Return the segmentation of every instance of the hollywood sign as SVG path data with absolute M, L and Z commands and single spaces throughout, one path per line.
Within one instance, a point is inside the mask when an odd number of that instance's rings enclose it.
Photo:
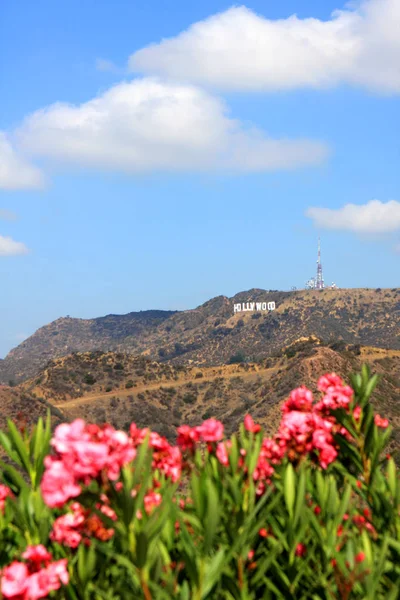
M 238 303 L 234 304 L 234 313 L 240 312 L 255 311 L 271 311 L 275 310 L 276 306 L 275 307 L 275 302 L 271 301 L 272 302 L 254 302 Z

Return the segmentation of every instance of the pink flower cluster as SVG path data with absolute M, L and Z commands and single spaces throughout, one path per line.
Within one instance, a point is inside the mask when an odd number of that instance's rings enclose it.
M 3 569 L 1 573 L 1 592 L 3 597 L 12 600 L 36 600 L 47 597 L 50 592 L 60 589 L 61 584 L 67 585 L 69 581 L 69 575 L 67 569 L 67 560 L 64 559 L 52 562 L 52 556 L 42 544 L 35 546 L 28 546 L 26 550 L 22 555 L 26 562 L 21 562 L 15 561 Z
M 60 544 L 75 548 L 83 541 L 86 545 L 90 545 L 90 538 L 95 537 L 103 541 L 109 540 L 114 535 L 114 529 L 105 527 L 100 517 L 95 513 L 91 513 L 90 509 L 86 509 L 77 502 L 73 502 L 70 507 L 71 511 L 61 516 L 55 520 L 52 531 L 50 535 L 50 539 Z M 116 520 L 116 516 L 113 510 L 106 505 L 97 505 L 101 511 L 114 520 Z
M 77 419 L 71 423 L 59 425 L 51 442 L 56 452 L 56 456 L 49 456 L 45 458 L 45 465 L 46 469 L 41 484 L 42 495 L 47 505 L 51 507 L 62 507 L 67 500 L 78 496 L 81 492 L 81 483 L 87 484 L 93 479 L 97 478 L 103 473 L 111 480 L 116 480 L 119 476 L 121 467 L 135 459 L 136 451 L 131 440 L 126 433 L 116 430 L 109 425 L 100 426 L 87 424 L 81 419 Z
M 308 455 L 317 460 L 320 466 L 325 469 L 335 460 L 338 454 L 333 434 L 337 432 L 351 439 L 347 431 L 340 427 L 330 412 L 341 407 L 348 412 L 353 394 L 352 388 L 344 385 L 340 377 L 335 374 L 327 374 L 319 379 L 318 388 L 324 395 L 320 402 L 314 403 L 312 392 L 304 386 L 293 390 L 282 408 L 282 417 L 278 432 L 272 439 L 264 438 L 256 467 L 253 476 L 258 485 L 257 490 L 258 495 L 263 492 L 274 471 L 274 465 L 279 464 L 286 455 L 291 462 L 298 462 L 303 456 Z M 185 426 L 177 429 L 181 436 L 181 444 L 190 449 L 196 441 L 196 431 Z M 229 463 L 229 442 L 221 442 L 217 447 L 216 455 L 220 463 L 226 467 Z M 261 429 L 260 425 L 254 423 L 250 415 L 246 415 L 244 422 L 245 429 L 251 433 L 258 433 Z M 385 426 L 385 422 L 378 417 L 375 421 L 378 426 Z M 238 467 L 244 464 L 244 460 L 240 459 Z M 357 411 L 355 418 L 360 416 Z
M 388 419 L 384 418 L 383 418 L 378 414 L 376 414 L 374 418 L 375 425 L 380 428 L 382 428 L 384 429 L 388 427 L 389 423 Z
M 303 412 L 294 410 L 284 414 L 280 426 L 276 439 L 280 447 L 284 449 L 290 461 L 296 462 L 302 455 L 316 453 L 320 466 L 325 469 L 337 456 L 337 452 L 331 432 L 333 424 L 329 421 L 312 412 Z
M 206 420 L 199 426 L 191 428 L 190 426 L 186 425 L 180 426 L 177 430 L 178 434 L 177 441 L 178 446 L 184 451 L 193 451 L 198 442 L 204 442 L 208 443 L 219 442 L 223 437 L 224 431 L 224 427 L 222 423 L 214 418 L 211 418 Z
M 174 482 L 178 481 L 181 475 L 182 465 L 182 457 L 179 447 L 170 445 L 165 437 L 161 436 L 155 432 L 151 432 L 148 428 L 140 429 L 133 422 L 130 427 L 130 434 L 134 447 L 140 446 L 149 435 L 149 446 L 153 451 L 153 460 L 152 465 L 153 469 L 159 471 Z
M 335 419 L 332 415 L 332 411 L 341 408 L 348 411 L 353 394 L 353 390 L 348 386 L 344 385 L 342 379 L 334 373 L 322 376 L 318 382 L 318 388 L 324 395 L 321 400 L 314 404 L 312 392 L 304 386 L 296 389 L 291 392 L 290 396 L 283 406 L 283 417 L 277 434 L 275 438 L 279 445 L 284 448 L 289 460 L 296 462 L 303 456 L 307 454 L 316 458 L 322 468 L 326 469 L 336 458 L 338 453 L 334 439 L 333 433 L 338 432 L 349 438 L 347 430 L 338 426 Z
M 353 394 L 353 389 L 349 386 L 345 385 L 340 377 L 334 373 L 330 374 L 327 374 L 321 377 L 318 382 L 318 389 L 325 394 L 321 401 L 314 406 L 314 411 L 327 415 L 333 410 L 336 410 L 341 408 L 348 410 Z
M 0 512 L 4 514 L 5 505 L 7 497 L 12 498 L 13 498 L 13 494 L 9 487 L 3 484 L 0 484 Z

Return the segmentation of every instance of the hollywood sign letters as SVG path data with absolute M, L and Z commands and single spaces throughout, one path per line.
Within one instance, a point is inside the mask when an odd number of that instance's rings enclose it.
M 238 303 L 234 304 L 234 313 L 238 312 L 257 311 L 271 311 L 275 310 L 275 302 L 271 301 L 272 302 L 254 302 Z

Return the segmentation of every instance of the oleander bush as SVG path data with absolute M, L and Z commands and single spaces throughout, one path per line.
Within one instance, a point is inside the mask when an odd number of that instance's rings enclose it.
M 176 446 L 154 432 L 131 425 L 129 435 L 106 425 L 99 427 L 80 420 L 58 426 L 52 436 L 49 419 L 39 421 L 30 433 L 9 420 L 8 430 L 0 433 L 3 454 L 0 491 L 0 587 L 3 598 L 18 600 L 52 598 L 76 600 L 177 599 L 185 600 L 216 599 L 242 600 L 271 599 L 398 599 L 400 595 L 400 484 L 395 462 L 384 452 L 391 433 L 388 421 L 375 413 L 369 401 L 377 381 L 364 367 L 348 387 L 334 373 L 320 378 L 318 399 L 304 386 L 293 391 L 283 406 L 281 423 L 275 437 L 265 438 L 261 427 L 248 415 L 237 434 L 225 439 L 223 424 L 210 417 L 198 427 L 179 426 Z

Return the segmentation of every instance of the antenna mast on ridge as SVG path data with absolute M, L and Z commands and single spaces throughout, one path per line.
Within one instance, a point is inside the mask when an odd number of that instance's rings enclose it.
M 315 284 L 315 288 L 318 289 L 324 289 L 324 283 L 322 267 L 321 260 L 321 251 L 320 238 L 318 238 L 318 251 L 317 270 L 317 274 Z

